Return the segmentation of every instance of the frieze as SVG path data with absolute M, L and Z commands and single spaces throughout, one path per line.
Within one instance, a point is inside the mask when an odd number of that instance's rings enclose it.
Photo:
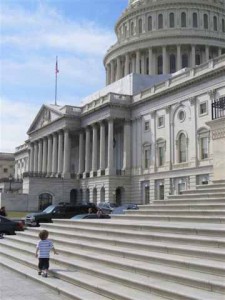
M 216 129 L 212 131 L 212 138 L 213 140 L 225 138 L 225 128 L 218 128 L 220 129 Z

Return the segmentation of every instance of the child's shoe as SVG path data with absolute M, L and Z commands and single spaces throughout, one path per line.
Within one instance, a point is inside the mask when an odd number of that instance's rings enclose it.
M 38 271 L 38 275 L 42 275 L 42 272 L 40 271 Z

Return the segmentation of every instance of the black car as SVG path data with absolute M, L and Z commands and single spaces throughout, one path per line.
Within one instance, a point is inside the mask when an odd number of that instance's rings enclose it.
M 137 204 L 129 203 L 128 204 L 124 204 L 114 209 L 111 213 L 112 214 L 125 214 L 125 211 L 128 210 L 138 210 L 139 208 Z
M 75 220 L 88 219 L 108 219 L 112 218 L 108 215 L 103 214 L 99 216 L 100 215 L 96 214 L 92 213 L 93 214 L 80 214 L 75 216 L 71 218 L 71 220 Z
M 74 216 L 80 214 L 88 213 L 89 209 L 91 208 L 93 213 L 97 212 L 97 208 L 96 208 L 95 204 L 91 203 L 77 205 L 73 205 L 66 203 L 60 203 L 62 204 L 48 206 L 44 211 L 35 213 L 28 214 L 25 219 L 25 224 L 28 226 L 39 226 L 40 223 L 48 223 L 52 222 L 52 219 L 69 219 Z
M 97 204 L 98 208 L 99 209 L 105 214 L 109 214 L 117 207 L 119 206 L 115 203 L 105 202 L 101 202 Z
M 11 235 L 15 234 L 15 231 L 22 231 L 24 228 L 23 223 L 22 221 L 18 221 L 10 220 L 10 219 L 3 216 L 0 216 L 0 235 L 4 234 L 8 234 Z

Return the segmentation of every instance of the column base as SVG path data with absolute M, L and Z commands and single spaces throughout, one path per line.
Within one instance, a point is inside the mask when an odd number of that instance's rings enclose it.
M 71 178 L 71 174 L 69 173 L 63 173 L 62 176 L 64 179 L 70 179 Z
M 97 171 L 91 171 L 90 173 L 90 177 L 97 177 L 98 173 L 97 175 Z

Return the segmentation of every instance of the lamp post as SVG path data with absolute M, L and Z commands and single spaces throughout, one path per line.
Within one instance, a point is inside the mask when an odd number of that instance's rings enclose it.
M 8 180 L 9 178 L 9 190 L 11 193 L 12 189 L 11 187 L 13 178 L 11 174 L 10 173 Z

